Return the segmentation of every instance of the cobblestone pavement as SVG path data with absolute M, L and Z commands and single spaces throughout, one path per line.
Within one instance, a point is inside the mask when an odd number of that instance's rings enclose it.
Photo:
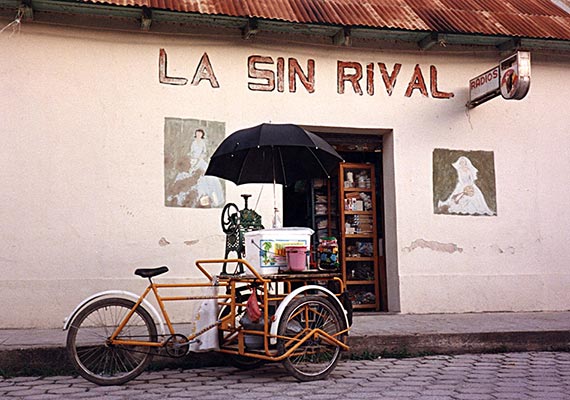
M 202 400 L 221 399 L 258 399 L 287 400 L 382 399 L 462 400 L 543 399 L 553 400 L 570 399 L 570 353 L 558 352 L 537 352 L 448 356 L 433 356 L 403 359 L 382 359 L 367 361 L 341 361 L 328 380 L 303 383 L 296 382 L 279 364 L 271 364 L 253 371 L 242 371 L 229 367 L 205 368 L 181 371 L 173 370 L 145 373 L 133 381 L 121 386 L 99 387 L 80 378 L 68 377 L 34 377 L 0 378 L 0 399 L 42 400 L 51 399 L 138 399 L 198 399 Z

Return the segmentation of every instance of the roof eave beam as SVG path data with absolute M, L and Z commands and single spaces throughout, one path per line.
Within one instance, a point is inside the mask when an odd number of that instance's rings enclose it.
M 431 32 L 418 42 L 418 46 L 423 50 L 428 50 L 437 45 L 445 46 L 445 36 L 442 34 L 435 32 Z
M 496 46 L 499 51 L 504 52 L 510 52 L 518 50 L 521 48 L 521 39 L 519 38 L 511 38 L 501 43 Z
M 253 18 L 249 18 L 246 25 L 242 30 L 242 35 L 243 39 L 248 40 L 253 38 L 258 32 L 258 23 L 257 19 Z
M 32 3 L 32 0 L 21 0 L 20 3 L 18 12 L 23 18 L 23 19 L 31 21 L 34 19 Z
M 342 46 L 349 47 L 352 45 L 351 30 L 350 28 L 346 27 L 345 27 L 341 29 L 333 36 L 332 40 L 334 45 L 338 46 Z
M 141 30 L 145 31 L 149 31 L 151 27 L 153 21 L 152 18 L 152 11 L 147 6 L 143 6 L 142 8 L 141 21 Z

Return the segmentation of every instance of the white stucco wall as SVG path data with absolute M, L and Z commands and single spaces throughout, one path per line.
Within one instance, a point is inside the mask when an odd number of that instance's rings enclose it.
M 404 150 L 414 148 L 405 138 L 413 140 L 411 136 L 402 135 L 400 146 L 403 158 L 397 166 L 398 183 L 405 182 L 409 187 L 399 185 L 397 195 L 398 202 L 399 264 L 403 312 L 430 312 L 435 308 L 443 312 L 469 311 L 569 309 L 570 303 L 568 292 L 568 255 L 564 231 L 570 216 L 565 205 L 565 182 L 570 166 L 567 156 L 569 118 L 565 108 L 563 76 L 568 74 L 568 66 L 536 56 L 533 65 L 533 78 L 530 95 L 523 101 L 517 102 L 496 99 L 466 114 L 463 108 L 444 115 L 434 115 L 431 126 L 425 128 L 426 138 L 415 138 L 417 145 L 435 148 L 486 150 L 494 151 L 496 174 L 498 216 L 494 217 L 468 217 L 435 215 L 430 212 L 430 183 L 425 170 L 431 155 L 419 149 L 415 152 Z M 462 251 L 451 254 L 425 249 L 407 250 L 416 239 L 456 244 Z M 421 126 L 416 126 L 413 131 L 422 132 Z
M 25 24 L 17 35 L 0 34 L 0 45 L 5 55 L 0 61 L 0 127 L 3 145 L 0 149 L 0 271 L 0 298 L 2 327 L 56 327 L 81 299 L 100 289 L 140 289 L 146 282 L 132 275 L 134 268 L 169 265 L 169 279 L 198 277 L 192 266 L 195 259 L 223 256 L 224 238 L 219 223 L 220 209 L 189 209 L 164 207 L 164 117 L 190 118 L 225 122 L 227 133 L 263 122 L 289 122 L 305 125 L 393 130 L 385 150 L 385 177 L 394 189 L 386 194 L 386 237 L 390 309 L 413 313 L 570 309 L 568 264 L 570 252 L 565 233 L 570 223 L 570 210 L 566 205 L 570 116 L 564 112 L 570 77 L 567 57 L 555 58 L 533 53 L 533 79 L 529 96 L 522 101 L 506 101 L 499 98 L 466 113 L 467 80 L 497 64 L 501 57 L 498 53 L 384 51 L 380 49 L 346 48 L 257 39 L 253 41 L 203 36 L 177 36 L 85 30 Z M 494 151 L 498 216 L 488 217 L 434 215 L 432 203 L 432 153 L 435 148 Z M 248 89 L 247 57 L 253 54 L 298 59 L 302 67 L 310 57 L 316 61 L 316 89 L 311 95 L 298 83 L 296 93 L 255 92 Z M 377 68 L 375 96 L 336 93 L 336 60 L 403 65 L 392 97 L 386 94 Z M 207 51 L 221 88 L 213 90 L 206 80 L 197 86 L 172 86 L 158 83 L 159 48 L 168 51 L 168 74 L 191 79 L 203 53 Z M 417 63 L 421 66 L 429 90 L 429 65 L 437 65 L 440 91 L 455 92 L 453 100 L 425 98 L 417 91 L 409 98 L 403 95 Z M 240 193 L 258 194 L 260 186 L 240 187 L 227 184 L 228 200 L 241 204 Z M 268 225 L 273 204 L 271 188 L 265 188 L 258 209 Z M 437 243 L 454 244 L 459 251 L 450 253 L 439 250 Z M 431 242 L 431 248 L 413 246 L 420 241 Z

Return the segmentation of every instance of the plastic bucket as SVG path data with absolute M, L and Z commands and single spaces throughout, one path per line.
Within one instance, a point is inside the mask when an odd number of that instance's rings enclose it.
M 246 348 L 253 349 L 262 349 L 264 346 L 264 338 L 262 335 L 248 334 L 244 334 L 244 340 Z M 249 319 L 246 314 L 241 318 L 240 322 L 243 327 L 247 330 L 264 331 L 264 321 L 262 317 L 258 323 L 252 323 Z
M 292 271 L 304 271 L 306 268 L 306 258 L 307 258 L 306 254 L 307 250 L 306 246 L 287 246 L 285 249 L 286 253 L 288 269 Z

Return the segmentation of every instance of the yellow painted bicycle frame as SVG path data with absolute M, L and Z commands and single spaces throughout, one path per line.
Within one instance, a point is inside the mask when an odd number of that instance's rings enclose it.
M 127 314 L 109 338 L 108 343 L 112 345 L 141 346 L 160 348 L 167 346 L 168 337 L 161 341 L 150 341 L 126 339 L 119 338 L 121 333 L 137 309 L 152 291 L 171 335 L 176 334 L 173 325 L 166 309 L 165 302 L 178 301 L 217 299 L 219 305 L 230 306 L 230 312 L 215 323 L 196 333 L 186 336 L 187 340 L 191 342 L 210 329 L 216 327 L 229 334 L 225 341 L 234 341 L 237 334 L 237 348 L 225 346 L 221 342 L 219 352 L 250 357 L 270 361 L 281 361 L 293 355 L 297 349 L 312 337 L 317 337 L 332 345 L 338 346 L 344 350 L 350 348 L 340 339 L 348 333 L 349 328 L 332 335 L 320 329 L 304 330 L 294 338 L 269 334 L 269 327 L 270 323 L 269 305 L 279 303 L 291 292 L 292 282 L 284 281 L 284 293 L 280 295 L 276 293 L 270 296 L 270 287 L 274 280 L 262 276 L 245 259 L 209 259 L 196 261 L 196 266 L 209 282 L 170 284 L 157 284 L 151 281 L 149 285 L 140 296 L 133 307 Z M 241 303 L 236 303 L 236 289 L 239 284 L 251 285 L 260 290 L 262 294 L 264 326 L 263 331 L 257 330 L 251 330 L 235 327 L 236 313 L 236 307 L 246 305 Z M 174 296 L 164 297 L 159 294 L 159 289 L 188 288 L 203 288 L 212 286 L 229 288 L 229 294 L 221 294 L 214 296 Z M 205 268 L 203 264 L 235 263 L 244 264 L 252 275 L 213 277 Z M 246 351 L 245 340 L 245 335 L 261 335 L 264 339 L 264 350 L 255 352 Z M 286 347 L 294 343 L 285 353 L 279 355 L 276 349 L 270 347 L 269 342 L 270 338 L 287 340 Z M 340 285 L 340 292 L 344 292 L 344 285 L 341 279 L 337 277 L 333 277 Z M 304 334 L 302 339 L 297 338 Z

